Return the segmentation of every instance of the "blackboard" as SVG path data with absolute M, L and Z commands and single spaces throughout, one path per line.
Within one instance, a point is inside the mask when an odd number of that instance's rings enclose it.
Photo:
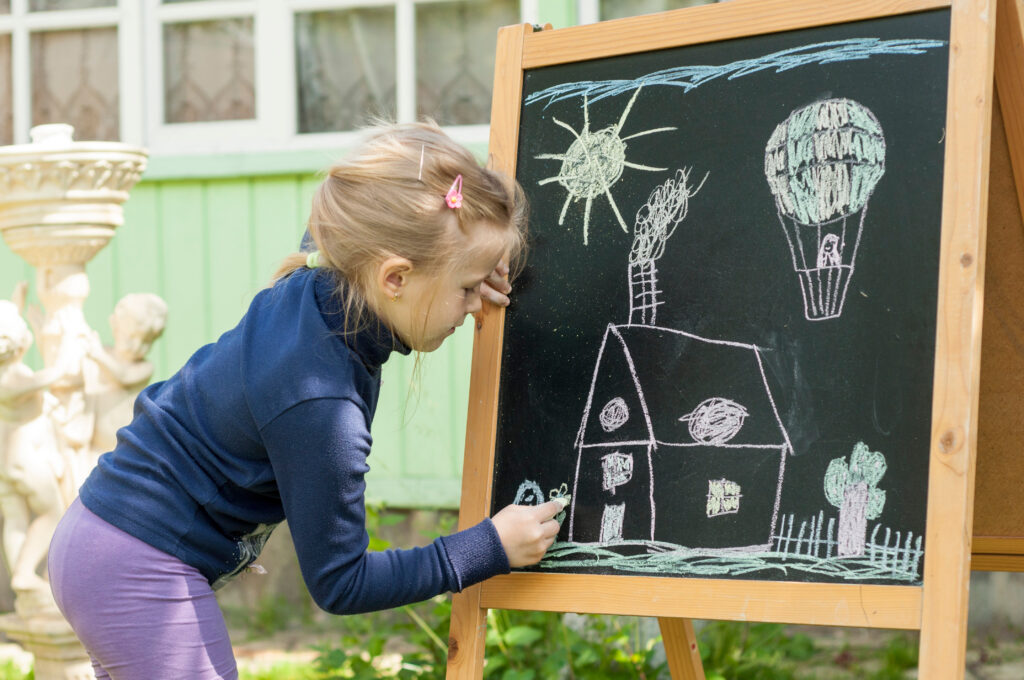
M 447 677 L 481 677 L 488 608 L 658 616 L 673 678 L 701 677 L 691 618 L 920 630 L 919 676 L 953 680 L 963 673 L 979 412 L 993 76 L 999 81 L 1011 156 L 1024 167 L 1018 114 L 1024 97 L 1020 26 L 1011 0 L 732 0 L 724 3 L 556 30 L 523 24 L 498 31 L 489 164 L 521 179 L 534 200 L 532 257 L 509 310 L 485 305 L 476 316 L 459 521 L 467 529 L 506 503 L 572 493 L 577 503 L 563 521 L 563 542 L 535 569 L 497 576 L 453 596 Z M 811 127 L 807 113 L 855 122 L 856 150 L 875 182 L 857 184 L 857 195 L 871 194 L 860 239 L 813 233 L 816 252 L 799 267 L 778 202 L 808 219 L 818 202 L 778 195 L 792 126 L 798 170 L 813 154 L 798 142 Z M 655 491 L 655 523 L 636 522 L 625 502 L 628 486 L 644 476 L 648 442 L 697 457 L 699 465 L 675 469 L 674 485 Z M 664 253 L 653 238 L 656 266 L 627 270 L 638 212 L 642 226 L 669 225 Z M 846 294 L 806 295 L 798 277 L 846 265 Z M 777 461 L 715 469 L 692 453 L 700 447 L 710 454 L 777 450 Z M 572 145 L 583 138 L 599 158 L 606 186 L 593 185 Z M 848 46 L 867 37 L 855 59 L 806 54 L 810 45 Z M 659 305 L 653 319 L 621 292 L 644 283 Z M 577 478 L 578 449 L 603 445 L 615 456 L 602 455 Z M 659 390 L 679 398 L 676 409 L 644 407 Z M 679 185 L 687 189 L 686 215 L 673 231 L 665 216 L 681 216 Z M 847 513 L 846 532 L 834 522 L 850 498 L 863 512 Z M 578 535 L 590 546 L 565 546 L 571 517 Z M 726 523 L 725 538 L 704 528 L 711 520 Z M 795 270 L 770 273 L 770 256 Z M 745 533 L 750 509 L 762 526 Z M 890 561 L 884 574 L 865 555 Z M 735 122 L 760 121 L 757 133 Z M 559 96 L 540 105 L 552 85 Z M 858 260 L 845 262 L 853 240 Z M 768 505 L 776 523 L 763 526 Z M 570 191 L 585 199 L 565 205 Z
M 531 200 L 531 253 L 505 317 L 491 507 L 572 493 L 558 542 L 538 571 L 846 583 L 921 584 L 924 564 L 944 167 L 950 10 L 943 9 L 531 69 L 524 72 L 516 175 Z

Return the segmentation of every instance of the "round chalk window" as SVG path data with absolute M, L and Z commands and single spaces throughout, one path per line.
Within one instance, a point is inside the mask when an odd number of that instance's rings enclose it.
M 620 397 L 615 397 L 604 406 L 599 415 L 599 421 L 605 432 L 611 432 L 622 426 L 629 419 L 629 410 L 624 400 Z

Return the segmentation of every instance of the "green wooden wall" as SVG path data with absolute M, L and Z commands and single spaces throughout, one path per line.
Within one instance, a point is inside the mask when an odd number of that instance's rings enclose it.
M 110 344 L 109 314 L 120 297 L 131 292 L 154 292 L 170 306 L 166 334 L 156 343 L 150 356 L 156 367 L 154 380 L 168 378 L 193 352 L 236 324 L 256 292 L 266 285 L 281 258 L 298 248 L 317 178 L 311 173 L 297 174 L 206 179 L 144 181 L 135 188 L 125 206 L 125 223 L 108 246 L 87 267 L 92 290 L 85 309 L 89 324 Z M 472 340 L 471 325 L 466 324 L 436 352 L 424 356 L 419 385 L 411 386 L 414 358 L 396 355 L 385 364 L 381 398 L 373 428 L 374 441 L 368 485 L 369 498 L 402 507 L 456 507 L 458 502 Z M 8 297 L 18 280 L 28 280 L 34 290 L 33 271 L 5 246 L 0 246 L 0 296 Z M 38 368 L 38 355 L 29 359 Z

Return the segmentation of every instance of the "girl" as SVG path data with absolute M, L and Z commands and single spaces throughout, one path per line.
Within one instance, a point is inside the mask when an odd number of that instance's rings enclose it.
M 195 353 L 177 374 L 139 394 L 132 423 L 118 432 L 116 449 L 102 457 L 55 533 L 49 557 L 49 573 L 56 602 L 91 655 L 98 678 L 151 680 L 237 678 L 235 663 L 223 619 L 212 592 L 253 562 L 275 525 L 287 518 L 305 582 L 318 605 L 331 613 L 354 613 L 398 606 L 463 588 L 515 567 L 536 563 L 554 540 L 561 503 L 507 507 L 476 526 L 415 549 L 369 553 L 364 520 L 364 479 L 370 447 L 370 426 L 378 397 L 381 365 L 392 352 L 433 351 L 481 306 L 481 296 L 507 305 L 504 258 L 515 259 L 523 247 L 525 206 L 515 182 L 484 168 L 432 123 L 377 128 L 354 155 L 332 169 L 314 197 L 308 228 L 317 250 L 287 257 L 271 287 L 259 293 L 237 327 Z

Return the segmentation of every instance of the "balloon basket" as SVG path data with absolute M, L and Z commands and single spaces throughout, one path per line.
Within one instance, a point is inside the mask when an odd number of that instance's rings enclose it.
M 841 316 L 847 290 L 854 268 L 849 265 L 837 265 L 839 266 L 822 267 L 798 271 L 805 310 L 805 317 L 811 321 L 832 319 Z

